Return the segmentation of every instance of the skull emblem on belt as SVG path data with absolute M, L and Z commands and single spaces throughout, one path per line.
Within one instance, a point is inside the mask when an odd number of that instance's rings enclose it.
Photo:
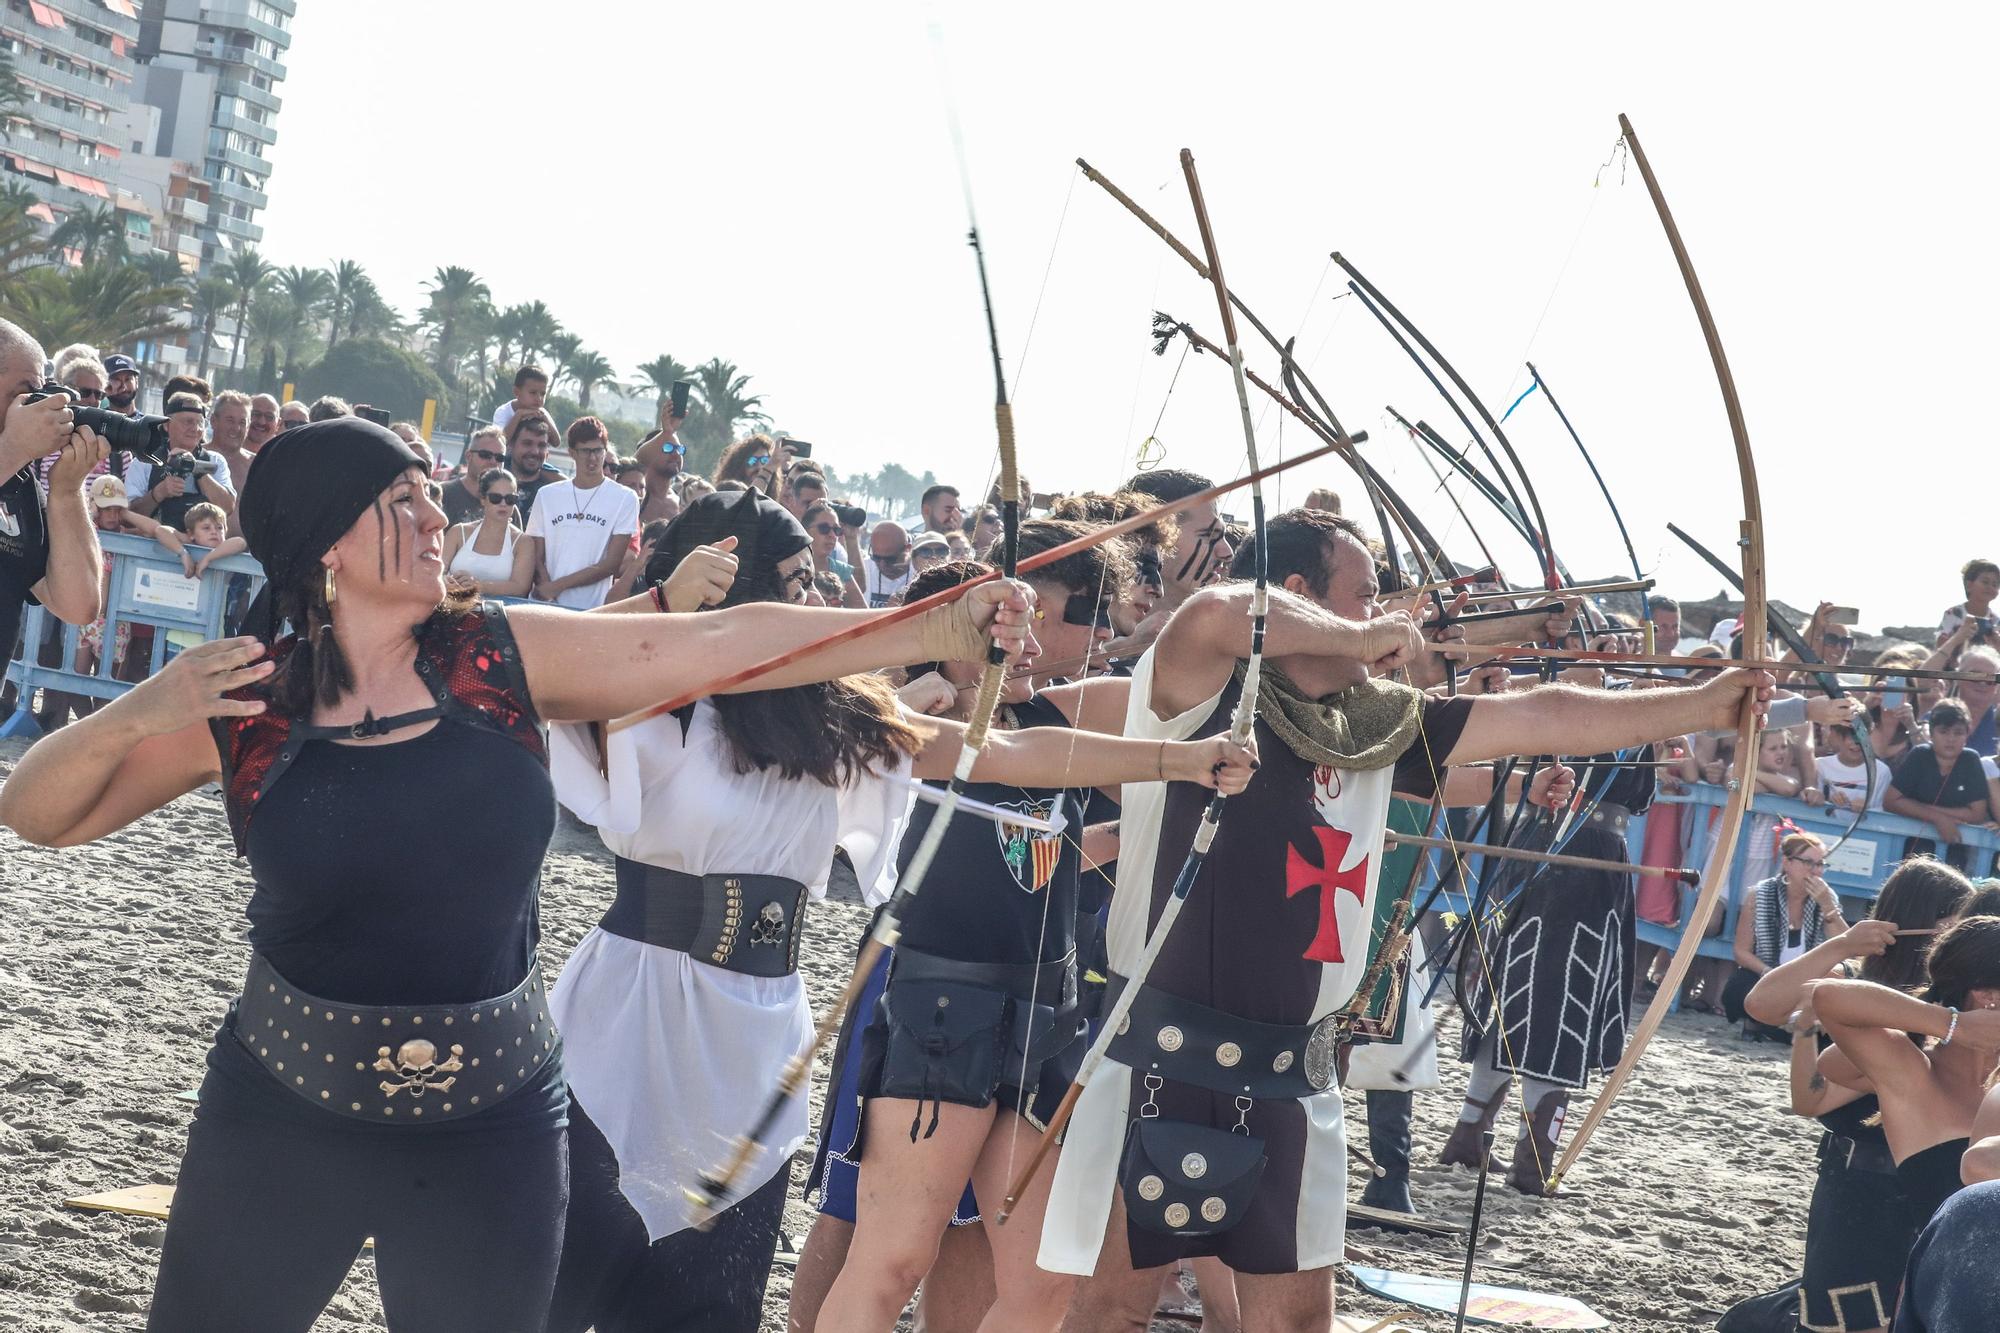
M 750 940 L 753 945 L 782 945 L 786 935 L 786 920 L 783 906 L 775 900 L 766 904 L 760 911 L 750 930 Z
M 396 1076 L 396 1082 L 386 1078 L 378 1084 L 385 1095 L 393 1097 L 397 1092 L 408 1089 L 414 1099 L 421 1099 L 428 1089 L 447 1093 L 456 1081 L 455 1075 L 462 1067 L 463 1046 L 454 1044 L 447 1059 L 439 1062 L 437 1049 L 433 1043 L 423 1038 L 413 1038 L 402 1043 L 391 1059 L 390 1047 L 378 1047 L 378 1058 L 373 1067 L 377 1071 Z

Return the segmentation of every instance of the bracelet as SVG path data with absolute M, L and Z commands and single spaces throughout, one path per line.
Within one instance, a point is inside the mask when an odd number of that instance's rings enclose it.
M 1156 773 L 1159 781 L 1166 781 L 1164 773 L 1164 756 L 1165 746 L 1167 742 L 1163 739 L 1159 744 L 1159 748 L 1156 754 Z
M 1946 1006 L 1950 1016 L 1947 1032 L 1939 1043 L 1940 1048 L 1949 1046 L 1954 1037 L 1960 1014 L 1958 1007 Z
M 664 582 L 654 584 L 650 590 L 650 594 L 658 611 L 665 612 L 669 609 L 665 598 Z

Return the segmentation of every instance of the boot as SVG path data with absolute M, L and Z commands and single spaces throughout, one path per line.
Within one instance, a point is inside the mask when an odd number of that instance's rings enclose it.
M 1441 1164 L 1466 1166 L 1476 1170 L 1480 1168 L 1485 1132 L 1490 1129 L 1506 1099 L 1508 1088 L 1504 1083 L 1486 1104 L 1467 1096 L 1466 1105 L 1478 1108 L 1478 1118 L 1473 1121 L 1459 1120 L 1453 1127 L 1439 1159 Z
M 1372 1090 L 1365 1093 L 1370 1153 L 1378 1173 L 1366 1184 L 1360 1200 L 1363 1205 L 1399 1213 L 1414 1214 L 1408 1187 L 1410 1160 L 1413 1093 Z
M 1544 1197 L 1551 1193 L 1546 1177 L 1554 1168 L 1557 1156 L 1557 1147 L 1569 1102 L 1569 1091 L 1559 1089 L 1545 1094 L 1534 1110 L 1525 1132 L 1517 1139 L 1508 1180 L 1513 1189 L 1526 1195 Z

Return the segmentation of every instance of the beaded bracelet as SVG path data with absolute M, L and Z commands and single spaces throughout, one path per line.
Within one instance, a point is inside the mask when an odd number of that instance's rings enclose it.
M 1960 1014 L 1959 1008 L 1952 1006 L 1946 1006 L 1950 1016 L 1947 1032 L 1939 1043 L 1940 1048 L 1949 1045 L 1954 1037 Z

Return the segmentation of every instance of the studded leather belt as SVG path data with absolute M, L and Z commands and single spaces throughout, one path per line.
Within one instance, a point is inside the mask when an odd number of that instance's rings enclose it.
M 1625 836 L 1631 813 L 1628 808 L 1615 802 L 1600 801 L 1588 817 L 1588 822 L 1591 826 L 1603 829 L 1620 837 Z
M 309 1102 L 342 1116 L 379 1123 L 426 1123 L 468 1117 L 495 1104 L 529 1083 L 554 1052 L 555 1029 L 548 1015 L 539 963 L 532 964 L 524 980 L 509 993 L 467 1005 L 371 1006 L 345 1004 L 310 995 L 287 982 L 261 955 L 253 955 L 235 1015 L 235 1036 L 281 1084 Z
M 1143 985 L 1107 1054 L 1130 1068 L 1227 1094 L 1267 1098 L 1305 1098 L 1326 1090 L 1335 1083 L 1336 1020 L 1333 1014 L 1313 1025 L 1280 1025 L 1252 1021 Z M 1107 988 L 1103 1007 L 1108 1013 L 1129 981 L 1114 972 Z
M 617 897 L 600 922 L 601 928 L 619 936 L 686 953 L 695 961 L 748 975 L 770 977 L 792 974 L 797 968 L 807 894 L 804 884 L 777 876 L 746 874 L 694 875 L 621 858 L 615 858 Z

